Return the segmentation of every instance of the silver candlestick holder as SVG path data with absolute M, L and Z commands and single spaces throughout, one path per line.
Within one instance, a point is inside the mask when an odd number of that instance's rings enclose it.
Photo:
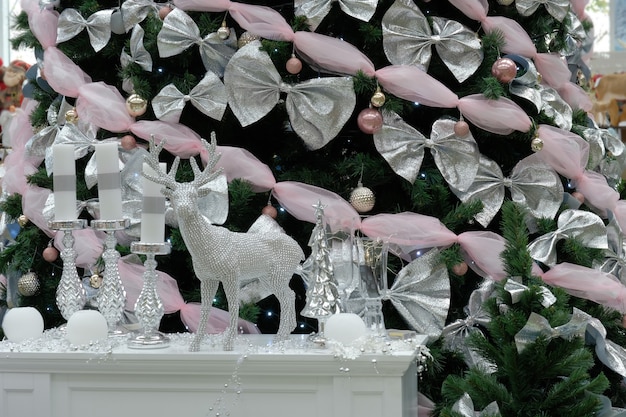
M 114 232 L 127 229 L 130 225 L 130 219 L 122 219 L 120 220 L 91 220 L 91 228 L 106 232 L 105 246 L 105 250 L 102 256 L 104 261 L 104 269 L 103 280 L 96 297 L 98 309 L 106 319 L 109 329 L 109 333 L 113 335 L 127 333 L 122 329 L 117 327 L 122 316 L 126 302 L 126 293 L 119 273 L 118 264 L 120 253 L 116 250 L 117 240 Z
M 76 265 L 77 251 L 74 249 L 75 239 L 72 231 L 85 228 L 87 223 L 85 219 L 77 219 L 73 220 L 53 220 L 48 222 L 48 227 L 53 230 L 63 231 L 64 235 L 62 241 L 64 247 L 60 254 L 63 261 L 62 275 L 56 291 L 56 303 L 63 318 L 67 321 L 76 312 L 83 309 L 86 303 L 86 294 L 80 278 L 77 271 Z
M 141 333 L 135 336 L 131 336 L 127 347 L 140 349 L 163 348 L 169 346 L 169 338 L 158 331 L 158 327 L 164 314 L 164 307 L 160 297 L 157 291 L 156 284 L 158 276 L 156 272 L 157 263 L 155 257 L 157 255 L 166 255 L 170 253 L 172 246 L 168 243 L 131 242 L 131 252 L 136 254 L 145 255 L 146 259 L 144 263 L 145 269 L 143 276 L 143 286 L 135 305 L 135 313 L 142 327 Z

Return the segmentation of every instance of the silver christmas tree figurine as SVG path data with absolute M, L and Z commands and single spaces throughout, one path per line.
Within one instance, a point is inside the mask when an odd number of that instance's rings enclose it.
M 306 304 L 300 315 L 317 319 L 319 326 L 317 335 L 313 335 L 312 340 L 317 343 L 321 344 L 325 343 L 324 328 L 326 320 L 332 315 L 340 312 L 341 306 L 337 284 L 334 274 L 324 221 L 324 207 L 320 201 L 314 205 L 316 217 L 316 223 L 309 241 L 309 245 L 312 249 L 311 254 L 304 263 L 302 269 L 302 274 L 307 282 L 308 288 L 306 294 Z

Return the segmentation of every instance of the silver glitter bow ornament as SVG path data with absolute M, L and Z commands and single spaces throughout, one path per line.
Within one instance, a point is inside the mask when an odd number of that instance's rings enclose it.
M 601 362 L 613 371 L 626 378 L 626 349 L 612 341 L 607 339 L 607 332 L 602 322 L 583 311 L 574 308 L 575 313 L 580 315 L 586 318 L 588 325 L 586 328 L 586 338 L 587 344 L 591 344 L 595 345 L 595 350 L 597 355 Z
M 135 25 L 130 38 L 130 54 L 123 49 L 121 53 L 120 60 L 123 69 L 124 68 L 132 63 L 139 65 L 144 70 L 150 72 L 152 71 L 153 62 L 150 54 L 143 45 L 144 31 L 140 25 Z
M 447 269 L 439 258 L 440 251 L 435 248 L 418 258 L 412 261 L 399 271 L 390 289 L 383 290 L 381 295 L 383 300 L 390 300 L 393 305 L 411 327 L 420 333 L 435 338 L 439 337 L 444 326 L 450 304 L 450 284 Z
M 565 41 L 566 49 L 560 53 L 565 56 L 569 68 L 572 75 L 569 81 L 578 82 L 578 71 L 582 72 L 586 80 L 591 80 L 592 76 L 591 70 L 588 65 L 584 57 L 588 56 L 593 49 L 595 36 L 588 36 L 582 24 L 574 12 L 570 11 L 568 15 L 568 19 L 570 23 L 569 30 L 565 30 L 566 36 Z
M 367 22 L 373 17 L 379 0 L 294 0 L 294 12 L 296 16 L 302 15 L 307 17 L 309 25 L 313 31 L 317 28 L 327 14 L 330 12 L 333 2 L 336 1 L 343 12 L 359 20 Z
M 268 54 L 260 49 L 261 42 L 255 41 L 238 50 L 228 64 L 225 73 L 224 79 L 230 107 L 242 126 L 247 126 L 261 119 L 273 109 L 281 100 L 281 93 L 286 93 L 285 104 L 292 128 L 305 143 L 309 149 L 315 150 L 324 146 L 337 135 L 351 116 L 356 103 L 356 96 L 354 92 L 352 78 L 345 77 L 314 78 L 295 85 L 290 85 L 283 82 L 281 76 L 275 68 Z
M 514 337 L 516 346 L 519 353 L 523 352 L 527 346 L 535 342 L 537 338 L 542 337 L 547 340 L 558 338 L 571 339 L 579 337 L 584 337 L 587 325 L 587 319 L 580 311 L 574 310 L 571 319 L 568 323 L 552 328 L 550 324 L 546 318 L 536 313 L 532 312 L 526 324 Z
M 508 278 L 504 286 L 504 290 L 508 292 L 511 297 L 511 302 L 514 304 L 520 301 L 523 293 L 524 293 L 530 289 L 527 286 L 521 283 L 519 277 L 512 277 Z M 555 304 L 557 300 L 556 298 L 548 288 L 544 286 L 540 286 L 539 291 L 541 295 L 541 305 L 547 308 Z
M 156 117 L 160 120 L 177 123 L 187 102 L 189 102 L 202 113 L 216 120 L 221 120 L 227 105 L 227 95 L 226 90 L 222 82 L 217 75 L 208 71 L 202 79 L 188 94 L 184 94 L 172 84 L 168 84 L 156 95 L 152 101 L 152 106 Z
M 570 8 L 570 0 L 515 0 L 515 5 L 518 12 L 519 13 L 524 16 L 529 16 L 535 13 L 540 6 L 543 5 L 549 14 L 559 21 L 563 21 Z
M 470 348 L 467 339 L 470 335 L 475 334 L 484 335 L 481 328 L 487 326 L 491 321 L 491 317 L 483 307 L 484 303 L 490 298 L 494 296 L 495 282 L 487 278 L 480 286 L 471 293 L 467 306 L 463 307 L 466 315 L 466 319 L 459 319 L 445 326 L 442 332 L 444 347 L 449 350 L 457 352 L 462 354 L 466 363 L 471 367 L 478 366 L 486 371 L 493 369 L 493 365 L 488 363 L 479 353 Z
M 127 32 L 135 26 L 143 21 L 151 13 L 158 14 L 158 5 L 152 0 L 124 0 L 121 5 L 122 18 L 125 31 Z
M 606 129 L 592 128 L 583 128 L 583 137 L 589 144 L 589 160 L 587 164 L 587 168 L 597 170 L 605 176 L 610 185 L 615 186 L 621 179 L 622 174 L 626 166 L 626 155 L 624 143 L 616 136 Z
M 512 170 L 510 177 L 504 177 L 499 165 L 491 159 L 481 155 L 479 167 L 473 183 L 467 190 L 463 191 L 452 188 L 453 193 L 462 201 L 467 202 L 473 200 L 479 200 L 483 202 L 483 210 L 474 217 L 484 228 L 488 225 L 498 212 L 504 200 L 506 187 L 510 189 L 511 200 L 528 208 L 528 212 L 535 218 L 546 217 L 551 218 L 555 216 L 562 202 L 563 188 L 560 178 L 554 170 L 533 154 L 519 161 Z
M 509 83 L 509 91 L 513 94 L 526 100 L 532 103 L 538 112 L 542 111 L 549 117 L 553 118 L 555 124 L 559 127 L 565 130 L 570 130 L 572 126 L 572 118 L 573 112 L 571 108 L 560 96 L 554 89 L 539 82 L 539 74 L 532 60 L 518 55 L 508 54 L 503 57 L 511 59 L 522 68 L 521 74 Z
M 163 25 L 157 37 L 157 45 L 160 56 L 164 58 L 178 55 L 194 45 L 198 45 L 201 58 L 206 70 L 212 71 L 220 77 L 223 77 L 225 67 L 235 52 L 237 45 L 237 39 L 233 28 L 230 29 L 230 34 L 228 38 L 224 40 L 220 38 L 215 31 L 202 39 L 199 28 L 190 16 L 180 9 L 175 8 L 167 15 L 163 21 Z
M 27 141 L 25 148 L 26 156 L 38 158 L 45 158 L 47 153 L 54 143 L 58 134 L 65 123 L 65 113 L 73 107 L 65 100 L 60 95 L 49 107 L 46 114 L 48 126 L 42 128 Z
M 605 272 L 609 273 L 617 278 L 622 284 L 626 285 L 626 250 L 625 252 L 623 233 L 621 228 L 617 220 L 612 212 L 607 211 L 609 222 L 606 226 L 606 230 L 608 247 L 604 252 L 606 257 L 604 261 L 594 261 L 593 268 Z
M 427 70 L 431 59 L 433 46 L 444 63 L 459 82 L 465 81 L 476 71 L 483 61 L 483 52 L 478 35 L 458 22 L 431 15 L 427 19 L 417 6 L 410 0 L 396 0 L 382 18 L 383 40 L 384 52 L 391 63 L 398 65 L 418 65 Z
M 81 32 L 86 29 L 93 49 L 97 52 L 104 48 L 110 40 L 111 32 L 110 20 L 111 20 L 112 9 L 98 11 L 94 13 L 86 19 L 75 9 L 67 8 L 61 13 L 58 20 L 57 35 L 57 43 L 61 43 L 69 40 L 73 38 Z
M 475 412 L 473 401 L 468 393 L 464 393 L 455 403 L 452 408 L 452 411 L 458 413 L 464 417 L 476 417 L 487 416 L 492 417 L 501 415 L 497 402 L 493 402 L 489 404 L 480 412 Z
M 591 212 L 581 210 L 567 209 L 560 214 L 557 221 L 557 229 L 542 236 L 536 239 L 527 246 L 530 254 L 533 259 L 549 266 L 555 265 L 557 261 L 556 247 L 558 242 L 563 239 L 575 239 L 586 247 L 600 249 L 608 249 L 607 234 L 606 226 L 601 218 L 597 215 Z
M 98 128 L 90 124 L 79 127 L 79 125 L 72 123 L 67 123 L 60 131 L 55 140 L 55 144 L 70 144 L 74 145 L 74 153 L 76 159 L 82 158 L 92 151 L 92 154 L 84 170 L 84 175 L 87 187 L 90 189 L 97 183 L 97 171 L 94 148 L 96 144 L 107 142 L 117 142 L 117 138 L 104 139 L 100 140 L 96 139 L 96 133 Z M 53 164 L 52 147 L 47 149 L 45 161 L 48 173 L 53 172 Z M 120 160 L 120 169 L 124 166 Z
M 440 119 L 434 122 L 430 138 L 426 138 L 423 134 L 402 120 L 400 116 L 392 112 L 385 112 L 383 116 L 384 122 L 382 128 L 375 132 L 373 137 L 376 148 L 396 173 L 413 184 L 419 173 L 424 156 L 425 148 L 429 148 L 437 167 L 446 181 L 454 188 L 465 191 L 471 186 L 477 173 L 480 156 L 476 142 L 470 132 L 464 137 L 458 137 L 454 132 L 455 119 Z

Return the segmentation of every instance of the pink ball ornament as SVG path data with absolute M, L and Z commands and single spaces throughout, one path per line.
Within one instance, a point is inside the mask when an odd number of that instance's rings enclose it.
M 585 198 L 583 194 L 577 191 L 571 193 L 572 197 L 573 197 L 581 203 L 581 204 L 585 202 Z
M 460 276 L 461 276 L 465 275 L 468 271 L 468 267 L 467 263 L 463 262 L 453 266 L 452 271 L 455 275 Z
M 460 137 L 464 137 L 468 135 L 470 130 L 469 126 L 466 121 L 460 120 L 456 122 L 453 129 L 456 136 Z
M 509 58 L 499 58 L 493 63 L 491 71 L 492 75 L 502 83 L 508 83 L 516 77 L 517 73 L 517 66 L 515 62 Z
M 53 262 L 57 260 L 59 255 L 59 251 L 54 247 L 50 246 L 44 249 L 42 253 L 43 258 L 48 262 Z
M 159 18 L 162 20 L 164 20 L 167 15 L 172 11 L 172 8 L 168 5 L 164 5 L 166 6 L 161 7 L 158 12 Z
M 286 70 L 291 74 L 297 74 L 301 71 L 303 66 L 301 60 L 299 59 L 294 55 L 292 55 L 290 59 L 286 62 Z
M 378 110 L 370 108 L 366 108 L 360 112 L 357 118 L 357 125 L 361 131 L 367 134 L 372 134 L 378 131 L 382 127 L 383 123 L 383 119 L 382 114 Z
M 137 143 L 135 138 L 131 135 L 126 135 L 121 138 L 121 145 L 123 149 L 129 151 L 136 148 L 137 147 Z
M 277 218 L 277 213 L 278 215 L 276 208 L 271 205 L 266 205 L 262 210 L 262 214 L 267 215 L 272 218 L 275 219 Z

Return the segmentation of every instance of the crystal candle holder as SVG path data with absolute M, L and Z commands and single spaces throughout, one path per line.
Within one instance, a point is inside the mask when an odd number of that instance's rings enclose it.
M 145 349 L 158 348 L 163 348 L 169 346 L 169 338 L 158 331 L 158 327 L 164 314 L 164 307 L 156 288 L 156 284 L 158 276 L 156 272 L 157 263 L 155 259 L 156 255 L 166 255 L 170 253 L 171 249 L 171 245 L 167 243 L 131 242 L 131 252 L 136 254 L 145 255 L 146 259 L 144 263 L 145 269 L 143 276 L 143 286 L 135 305 L 135 313 L 142 328 L 141 333 L 130 338 L 128 344 L 129 348 Z
M 114 232 L 127 229 L 130 225 L 130 219 L 121 219 L 119 220 L 91 220 L 91 228 L 106 232 L 105 246 L 105 250 L 103 254 L 104 266 L 103 280 L 96 297 L 98 309 L 106 319 L 110 334 L 122 334 L 126 332 L 118 327 L 118 324 L 122 316 L 126 302 L 126 293 L 119 273 L 118 264 L 120 253 L 116 250 L 117 240 Z
M 87 223 L 85 219 L 76 219 L 74 220 L 53 220 L 48 222 L 48 227 L 53 230 L 63 231 L 64 235 L 62 241 L 64 247 L 60 254 L 63 261 L 62 275 L 56 291 L 56 303 L 63 318 L 67 321 L 76 312 L 83 309 L 86 303 L 86 295 L 75 264 L 77 253 L 74 248 L 75 239 L 72 231 L 85 228 Z

